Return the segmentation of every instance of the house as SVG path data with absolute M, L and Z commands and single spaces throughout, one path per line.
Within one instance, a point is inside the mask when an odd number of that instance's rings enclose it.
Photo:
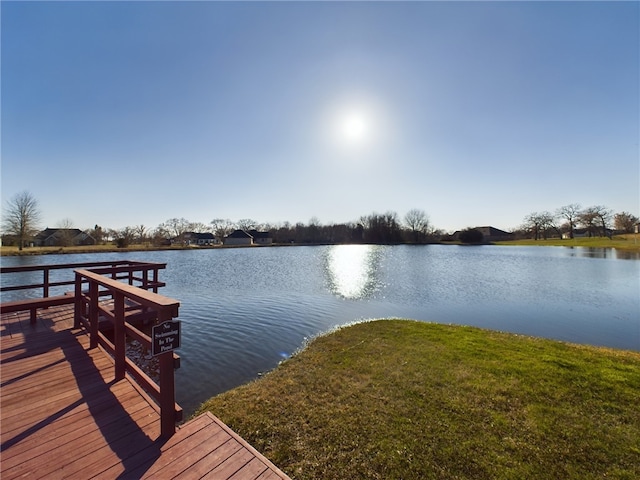
M 236 230 L 224 238 L 224 245 L 253 245 L 253 236 L 247 232 L 243 230 Z
M 184 243 L 187 245 L 210 246 L 216 244 L 217 242 L 213 233 L 209 232 L 185 232 L 183 235 Z
M 253 238 L 254 244 L 263 245 L 271 245 L 273 242 L 270 232 L 261 232 L 254 229 L 248 232 Z
M 47 228 L 34 237 L 34 246 L 72 246 L 95 245 L 96 243 L 95 238 L 79 229 L 73 228 Z
M 224 238 L 224 245 L 271 245 L 273 242 L 270 232 L 261 232 L 254 229 L 247 231 L 238 229 L 233 232 Z
M 504 241 L 513 239 L 513 234 L 496 228 L 491 226 L 482 226 L 480 227 L 475 227 L 475 229 L 480 231 L 483 235 L 483 241 L 487 242 L 496 241 Z
M 587 228 L 574 228 L 572 234 L 573 232 L 573 238 L 582 238 L 590 236 Z M 570 232 L 566 232 L 562 234 L 562 239 L 568 239 L 572 238 Z
M 513 240 L 513 234 L 496 228 L 491 226 L 481 226 L 479 227 L 474 227 L 474 230 L 477 230 L 482 233 L 482 242 L 503 241 Z M 460 232 L 461 231 L 457 231 L 448 238 L 455 241 L 459 240 Z

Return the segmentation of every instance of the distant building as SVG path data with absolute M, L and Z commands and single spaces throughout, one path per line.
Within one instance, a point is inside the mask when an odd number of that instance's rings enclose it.
M 47 228 L 34 237 L 34 246 L 71 246 L 94 245 L 96 244 L 96 240 L 90 235 L 79 229 L 57 228 L 55 229 Z
M 273 240 L 269 232 L 261 232 L 254 229 L 248 231 L 240 230 L 236 230 L 224 238 L 224 245 L 272 245 Z
M 184 243 L 187 245 L 210 246 L 216 244 L 217 242 L 214 235 L 210 232 L 187 232 L 183 234 Z
M 585 228 L 574 228 L 572 234 L 573 232 L 573 238 L 578 238 L 589 237 L 589 230 Z M 566 232 L 562 234 L 562 239 L 568 239 L 572 238 L 570 232 Z
M 254 244 L 263 245 L 271 245 L 273 242 L 270 232 L 261 232 L 254 229 L 248 232 L 253 238 Z
M 243 230 L 236 230 L 224 238 L 224 245 L 253 245 L 253 237 L 247 232 Z
M 480 231 L 483 236 L 482 241 L 485 242 L 500 241 L 504 241 L 513 240 L 514 236 L 513 234 L 496 228 L 491 226 L 482 226 L 478 227 L 474 227 L 474 229 Z M 450 239 L 455 241 L 459 240 L 460 231 L 456 231 L 453 235 L 451 235 Z
M 498 241 L 513 240 L 513 234 L 496 228 L 491 226 L 484 226 L 480 227 L 474 227 L 478 230 L 483 234 L 483 241 L 489 242 L 492 241 Z

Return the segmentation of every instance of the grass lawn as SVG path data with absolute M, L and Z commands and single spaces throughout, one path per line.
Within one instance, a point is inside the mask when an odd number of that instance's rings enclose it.
M 640 353 L 584 346 L 465 327 L 400 320 L 383 320 L 354 325 L 315 339 L 302 351 L 262 378 L 211 399 L 200 408 L 213 412 L 294 479 L 541 479 L 640 478 Z
M 550 246 L 584 247 L 599 248 L 614 248 L 623 250 L 640 251 L 640 234 L 627 234 L 616 236 L 611 239 L 607 237 L 601 237 L 565 239 L 561 239 L 535 240 L 531 239 L 496 242 L 493 243 L 500 245 L 527 245 Z

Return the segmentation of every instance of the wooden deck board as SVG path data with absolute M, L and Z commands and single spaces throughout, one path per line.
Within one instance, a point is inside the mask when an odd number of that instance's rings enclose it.
M 284 479 L 289 478 L 213 415 L 206 413 L 182 425 L 170 440 L 161 440 L 159 414 L 127 379 L 115 382 L 112 362 L 101 349 L 89 349 L 88 337 L 83 330 L 73 329 L 73 304 L 39 310 L 37 322 L 31 325 L 28 312 L 3 314 L 0 320 L 0 421 L 0 475 L 3 480 L 15 478 L 147 478 Z

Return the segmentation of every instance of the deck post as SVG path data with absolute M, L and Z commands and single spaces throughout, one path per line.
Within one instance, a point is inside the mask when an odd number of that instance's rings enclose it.
M 156 267 L 154 267 L 153 272 L 153 280 L 154 286 L 153 291 L 154 293 L 158 293 L 158 286 L 157 286 L 159 279 L 158 268 Z
M 98 347 L 98 334 L 99 312 L 98 306 L 99 296 L 99 285 L 95 282 L 89 282 L 89 315 L 90 337 L 90 348 L 93 349 Z
M 160 391 L 161 429 L 161 436 L 164 438 L 169 438 L 174 435 L 175 431 L 176 416 L 175 411 L 175 397 L 174 374 L 173 369 L 174 365 L 172 352 L 167 352 L 159 355 L 160 379 Z
M 161 437 L 167 439 L 175 434 L 176 415 L 175 406 L 174 364 L 173 356 L 173 352 L 169 351 L 159 355 L 159 360 L 160 380 L 159 378 L 160 394 L 161 426 Z M 161 309 L 158 313 L 158 319 L 157 324 L 172 320 L 170 312 Z
M 125 314 L 124 297 L 123 293 L 119 291 L 114 291 L 114 349 L 115 371 L 115 380 L 122 380 L 125 376 L 126 363 L 125 356 L 126 356 L 125 327 L 124 323 L 125 319 Z
M 82 290 L 82 277 L 79 273 L 75 272 L 75 289 L 74 296 L 75 294 L 74 311 L 74 329 L 80 328 L 81 324 L 81 319 L 83 307 Z
M 43 298 L 45 298 L 49 296 L 49 268 L 44 267 L 43 272 Z

